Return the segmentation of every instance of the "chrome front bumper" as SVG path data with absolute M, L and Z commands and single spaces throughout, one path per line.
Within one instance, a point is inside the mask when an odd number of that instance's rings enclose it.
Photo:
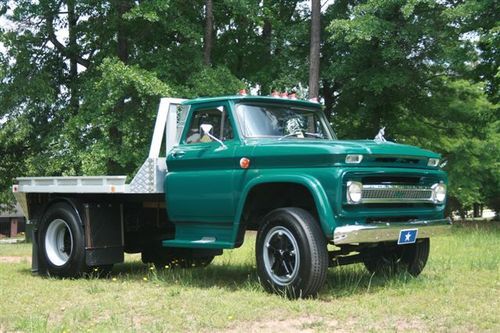
M 438 235 L 445 234 L 451 229 L 452 221 L 448 218 L 444 219 L 432 220 L 425 220 L 410 222 L 394 222 L 390 223 L 386 222 L 375 222 L 368 225 L 352 225 L 337 227 L 334 232 L 333 244 L 371 243 L 374 243 L 388 241 L 397 241 L 401 230 L 408 229 L 418 229 L 418 238 L 427 238 Z

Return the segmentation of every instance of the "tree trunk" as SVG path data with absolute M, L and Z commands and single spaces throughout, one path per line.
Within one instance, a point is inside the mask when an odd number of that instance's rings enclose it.
M 319 94 L 319 84 L 320 50 L 320 13 L 321 7 L 320 0 L 311 0 L 311 25 L 310 48 L 310 55 L 309 60 L 310 64 L 309 73 L 309 98 L 311 99 L 318 98 Z
M 204 40 L 203 61 L 205 66 L 211 66 L 211 56 L 213 45 L 213 20 L 214 22 L 213 13 L 213 0 L 205 0 L 205 23 Z
M 122 16 L 126 13 L 132 8 L 133 4 L 130 0 L 116 0 L 117 26 L 117 55 L 120 60 L 126 64 L 128 62 L 129 54 L 129 45 L 125 22 Z
M 117 56 L 123 63 L 127 64 L 129 57 L 129 47 L 128 32 L 126 28 L 126 23 L 123 16 L 126 13 L 133 7 L 133 2 L 130 0 L 115 0 L 114 3 L 116 14 L 117 26 L 116 24 L 117 34 Z M 123 141 L 123 135 L 116 123 L 111 125 L 108 131 L 110 142 L 112 146 L 111 152 L 115 153 L 119 152 Z M 107 170 L 109 174 L 122 174 L 127 171 L 116 161 L 116 156 L 108 156 L 107 165 Z M 116 104 L 113 109 L 113 113 L 116 115 L 115 118 L 119 119 L 119 115 L 123 114 L 125 105 L 124 99 L 127 96 L 123 96 Z
M 70 65 L 68 81 L 68 86 L 70 93 L 70 110 L 73 115 L 77 114 L 79 109 L 79 102 L 78 79 L 78 62 L 79 52 L 77 42 L 77 35 L 76 28 L 78 19 L 75 10 L 75 0 L 67 0 L 68 16 L 68 31 L 69 35 L 68 52 Z
M 269 17 L 264 17 L 264 23 L 262 29 L 262 38 L 263 46 L 262 54 L 258 55 L 261 57 L 261 68 L 265 69 L 269 73 L 270 77 L 276 77 L 277 67 L 272 65 L 272 23 Z M 269 83 L 266 81 L 261 83 L 261 95 L 269 95 L 272 89 L 277 87 L 271 87 Z
M 333 112 L 333 108 L 335 100 L 334 92 L 335 92 L 334 86 L 331 82 L 330 80 L 323 79 L 322 90 L 322 94 L 324 99 L 325 107 L 324 112 L 328 119 L 330 120 L 331 117 Z
M 473 217 L 475 218 L 482 217 L 481 206 L 479 203 L 474 203 L 473 206 Z

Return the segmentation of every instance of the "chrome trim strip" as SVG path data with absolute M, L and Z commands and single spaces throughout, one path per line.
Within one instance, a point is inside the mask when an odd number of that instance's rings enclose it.
M 360 203 L 433 203 L 435 202 L 431 199 L 433 198 L 426 199 L 422 199 L 402 198 L 363 198 Z
M 362 198 L 359 203 L 363 204 L 370 203 L 435 203 L 434 201 L 433 188 L 426 186 L 406 185 L 378 184 L 362 185 Z M 348 202 L 348 204 L 354 204 L 356 203 Z
M 427 190 L 431 190 L 431 187 L 426 186 L 410 185 L 402 185 L 382 184 L 364 184 L 362 189 L 396 189 L 417 190 L 421 190 L 419 191 Z
M 334 244 L 371 243 L 390 241 L 397 241 L 399 237 L 399 232 L 404 229 L 414 228 L 418 228 L 418 238 L 427 238 L 438 235 L 446 234 L 451 228 L 452 223 L 450 218 L 445 219 L 429 220 L 424 220 L 409 222 L 374 222 L 370 224 L 360 225 L 350 225 L 338 227 L 335 229 L 333 237 Z

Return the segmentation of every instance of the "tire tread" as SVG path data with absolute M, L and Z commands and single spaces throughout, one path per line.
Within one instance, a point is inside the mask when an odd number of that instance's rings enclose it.
M 299 286 L 289 286 L 284 289 L 286 296 L 290 298 L 303 298 L 316 296 L 319 290 L 324 284 L 326 279 L 328 268 L 328 257 L 326 240 L 318 223 L 314 217 L 307 211 L 303 209 L 295 207 L 287 207 L 277 209 L 272 211 L 264 217 L 264 223 L 260 226 L 257 238 L 256 256 L 259 257 L 260 245 L 260 240 L 264 237 L 263 232 L 268 229 L 269 225 L 276 222 L 276 220 L 281 214 L 288 215 L 293 222 L 292 225 L 298 229 L 299 234 L 303 234 L 305 244 L 308 248 L 310 257 L 310 270 L 303 285 Z M 262 281 L 261 277 L 261 282 L 267 291 L 274 292 L 279 292 L 280 288 L 275 286 L 269 281 Z M 258 263 L 259 272 L 261 271 Z M 259 264 L 259 258 L 257 260 Z

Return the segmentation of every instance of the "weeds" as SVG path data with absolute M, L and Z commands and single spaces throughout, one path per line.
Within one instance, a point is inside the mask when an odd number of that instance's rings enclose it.
M 28 262 L 0 263 L 0 282 L 2 289 L 0 308 L 0 331 L 21 331 L 25 332 L 64 331 L 219 331 L 223 329 L 257 331 L 262 327 L 270 331 L 310 330 L 315 331 L 452 331 L 456 332 L 479 331 L 500 331 L 498 304 L 500 297 L 500 278 L 498 248 L 500 241 L 500 228 L 491 228 L 487 230 L 459 227 L 449 236 L 432 239 L 430 259 L 421 276 L 416 279 L 407 274 L 397 274 L 393 277 L 372 275 L 360 264 L 330 268 L 325 286 L 316 299 L 290 301 L 285 297 L 268 294 L 260 286 L 255 269 L 253 238 L 249 236 L 241 249 L 226 252 L 206 268 L 183 269 L 170 267 L 160 270 L 141 263 L 139 255 L 127 255 L 125 264 L 115 265 L 109 278 L 102 279 L 95 273 L 84 279 L 45 279 L 31 275 Z M 0 256 L 29 256 L 30 244 L 15 244 L 15 248 L 1 244 Z

